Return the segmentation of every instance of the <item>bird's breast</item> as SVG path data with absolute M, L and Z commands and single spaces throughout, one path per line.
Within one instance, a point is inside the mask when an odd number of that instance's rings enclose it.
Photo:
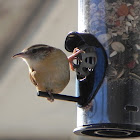
M 43 91 L 49 91 L 53 93 L 59 93 L 65 88 L 69 81 L 70 77 L 69 67 L 68 60 L 66 56 L 56 56 L 53 58 L 49 59 L 49 58 L 43 61 L 41 62 L 43 63 L 38 64 L 38 67 L 37 64 L 35 70 L 36 72 L 34 76 L 35 79 L 38 84 L 37 87 L 38 90 Z

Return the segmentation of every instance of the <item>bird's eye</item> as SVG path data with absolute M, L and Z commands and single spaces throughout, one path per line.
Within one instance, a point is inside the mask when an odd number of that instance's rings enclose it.
M 33 48 L 32 53 L 36 53 L 37 51 L 38 50 L 34 49 Z

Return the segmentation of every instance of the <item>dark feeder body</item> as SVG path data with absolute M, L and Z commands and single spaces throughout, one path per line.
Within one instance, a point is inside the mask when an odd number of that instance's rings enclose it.
M 93 73 L 87 76 L 87 82 L 77 80 L 77 95 L 84 96 L 86 100 L 85 104 L 77 108 L 77 128 L 73 130 L 75 134 L 102 137 L 115 138 L 119 138 L 140 137 L 140 63 L 139 65 L 140 60 L 139 55 L 140 47 L 140 29 L 139 27 L 140 23 L 140 19 L 137 19 L 137 25 L 132 25 L 135 19 L 134 17 L 132 22 L 133 14 L 131 14 L 132 9 L 136 17 L 140 10 L 140 2 L 136 1 L 126 0 L 122 2 L 118 0 L 79 0 L 79 31 L 84 33 L 80 34 L 87 44 L 92 47 L 102 46 L 106 52 L 108 61 L 108 65 L 106 71 L 105 70 L 106 62 L 105 58 L 104 53 L 98 55 L 98 51 L 95 51 L 97 56 L 97 60 Z M 99 77 L 100 80 L 102 84 L 94 91 Z M 91 38 L 97 38 L 102 45 L 97 44 Z M 119 20 L 123 17 L 126 22 L 125 24 Z M 85 38 L 86 34 L 94 35 L 93 37 L 89 37 Z M 104 58 L 104 61 L 98 61 L 100 57 Z M 101 81 L 100 76 L 103 78 L 103 84 Z M 114 45 L 118 47 L 115 51 Z M 104 78 L 104 71 L 106 73 Z M 114 17 L 116 19 L 113 21 Z M 117 21 L 115 24 L 115 20 Z M 130 27 L 130 23 L 132 26 Z
M 82 53 L 77 56 L 77 62 L 73 64 L 76 71 L 77 76 L 76 83 L 77 90 L 76 91 L 77 97 L 81 98 L 80 99 L 80 102 L 78 102 L 78 107 L 83 108 L 81 107 L 86 107 L 92 100 L 95 96 L 99 89 L 104 79 L 107 66 L 107 56 L 105 51 L 102 45 L 101 44 L 92 34 L 86 33 L 70 32 L 66 38 L 65 43 L 65 49 L 70 52 L 73 52 L 75 46 L 79 49 L 84 51 L 84 53 Z

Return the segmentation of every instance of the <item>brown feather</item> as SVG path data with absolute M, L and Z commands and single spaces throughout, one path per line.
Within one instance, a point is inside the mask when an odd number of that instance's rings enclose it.
M 31 82 L 36 86 L 38 85 L 33 76 L 32 73 L 29 73 Z

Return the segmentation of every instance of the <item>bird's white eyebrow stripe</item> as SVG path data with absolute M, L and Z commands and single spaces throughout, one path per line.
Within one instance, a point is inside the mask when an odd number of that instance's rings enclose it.
M 34 49 L 35 50 L 46 50 L 46 48 L 49 52 L 50 51 L 54 48 L 48 45 L 42 44 L 37 44 L 35 45 L 34 45 L 30 47 L 23 50 L 22 52 L 29 51 Z
M 36 47 L 38 46 L 31 48 L 29 48 L 29 50 L 32 49 L 36 49 L 47 48 L 43 46 Z
M 38 45 L 35 46 L 36 45 L 32 46 L 29 48 L 28 47 L 29 50 L 33 48 L 34 49 L 40 49 L 42 47 L 43 48 L 50 47 L 47 45 L 42 45 L 38 46 Z

